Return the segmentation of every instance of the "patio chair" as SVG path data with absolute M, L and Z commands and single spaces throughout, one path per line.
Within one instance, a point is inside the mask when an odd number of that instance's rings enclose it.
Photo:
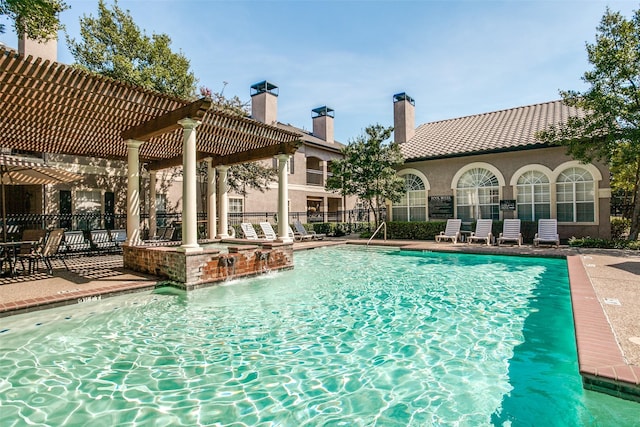
M 326 236 L 326 234 L 318 233 L 312 230 L 311 231 L 307 231 L 305 227 L 303 225 L 299 220 L 295 220 L 297 221 L 294 221 L 294 226 L 297 232 L 302 236 L 311 236 L 312 239 L 317 240 L 323 240 Z
M 551 246 L 555 245 L 559 249 L 559 235 L 557 231 L 557 219 L 540 219 L 538 222 L 538 231 L 535 235 L 533 241 L 534 246 L 539 246 L 539 244 L 544 243 L 550 244 Z
M 91 248 L 91 244 L 85 237 L 83 231 L 78 230 L 76 231 L 64 231 L 63 236 L 63 242 L 61 247 L 60 252 L 66 255 L 67 254 L 75 253 L 79 254 L 88 252 Z
M 251 223 L 241 223 L 240 225 L 245 239 L 252 240 L 259 240 L 259 238 L 255 229 Z
M 277 240 L 277 235 L 276 233 L 269 222 L 260 222 L 259 224 L 261 228 L 266 240 Z
M 294 232 L 291 226 L 289 224 L 288 228 L 289 232 L 289 237 L 293 238 L 295 242 L 296 241 L 301 241 L 312 240 L 313 236 L 309 234 L 303 235 L 298 232 Z
M 110 240 L 114 243 L 116 252 L 117 251 L 122 251 L 122 244 L 127 241 L 126 240 L 126 230 L 124 229 L 113 229 L 115 230 L 110 230 L 109 234 L 110 236 Z
M 90 230 L 89 238 L 92 248 L 100 252 L 107 252 L 113 250 L 115 247 L 115 243 L 111 239 L 108 230 L 104 229 L 97 230 Z
M 46 237 L 46 230 L 42 229 L 25 229 L 22 234 L 20 247 L 18 249 L 17 258 L 21 263 L 23 271 L 25 270 L 24 261 L 29 259 L 30 256 L 37 251 L 42 251 L 42 246 Z
M 508 242 L 513 242 L 518 244 L 520 247 L 522 243 L 522 235 L 520 231 L 521 227 L 521 223 L 520 219 L 505 219 L 503 222 L 503 232 L 500 233 L 497 242 L 499 247 L 501 243 Z
M 468 237 L 467 242 L 469 244 L 473 241 L 486 241 L 487 246 L 491 244 L 492 234 L 492 219 L 478 219 L 476 225 L 475 232 L 471 232 L 471 235 Z
M 451 240 L 455 245 L 459 239 L 461 235 L 460 231 L 462 220 L 460 219 L 448 219 L 447 222 L 446 227 L 444 231 L 440 232 L 440 234 L 435 236 L 436 242 L 440 242 L 443 240 Z
M 50 232 L 44 244 L 41 248 L 41 250 L 37 250 L 28 257 L 29 263 L 29 272 L 36 272 L 38 260 L 42 260 L 46 266 L 48 274 L 51 275 L 53 268 L 51 261 L 52 258 L 56 257 L 64 235 L 64 229 L 55 229 Z M 67 271 L 68 267 L 65 262 L 64 258 L 60 258 Z

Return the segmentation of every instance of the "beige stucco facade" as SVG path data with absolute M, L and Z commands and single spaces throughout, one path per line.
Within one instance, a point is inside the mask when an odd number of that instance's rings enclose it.
M 549 178 L 551 218 L 556 218 L 557 214 L 556 206 L 557 198 L 555 181 L 562 172 L 572 167 L 584 168 L 593 176 L 594 184 L 595 221 L 591 222 L 558 222 L 558 230 L 561 239 L 567 239 L 573 236 L 578 237 L 588 236 L 604 238 L 610 238 L 610 203 L 611 191 L 609 183 L 609 170 L 603 163 L 583 164 L 568 156 L 564 147 L 551 147 L 504 152 L 409 162 L 397 171 L 399 175 L 413 174 L 420 177 L 425 183 L 426 200 L 431 196 L 454 196 L 454 217 L 458 217 L 457 206 L 455 202 L 456 188 L 459 179 L 465 172 L 475 168 L 486 169 L 495 175 L 499 183 L 499 200 L 513 200 L 517 198 L 517 180 L 526 171 L 535 170 L 543 173 Z M 517 210 L 500 211 L 500 219 L 519 217 Z M 430 218 L 428 203 L 425 207 L 426 218 Z

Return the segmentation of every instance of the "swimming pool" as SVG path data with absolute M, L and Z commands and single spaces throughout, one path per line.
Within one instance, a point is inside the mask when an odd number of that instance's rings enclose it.
M 295 253 L 295 269 L 186 293 L 167 289 L 151 294 L 134 294 L 0 319 L 0 425 L 283 425 L 417 426 L 430 425 L 635 425 L 640 405 L 582 389 L 577 364 L 565 260 L 414 252 L 356 247 L 336 247 Z

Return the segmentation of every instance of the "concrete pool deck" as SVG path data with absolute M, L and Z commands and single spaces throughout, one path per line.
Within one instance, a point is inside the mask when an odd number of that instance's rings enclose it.
M 640 401 L 640 252 L 631 251 L 572 248 L 563 245 L 559 249 L 545 247 L 535 248 L 529 245 L 517 246 L 496 246 L 437 243 L 430 241 L 377 241 L 373 244 L 400 247 L 408 250 L 456 252 L 509 255 L 566 257 L 569 270 L 580 372 L 586 388 L 595 390 L 632 400 Z M 70 271 L 65 270 L 60 261 L 54 261 L 54 273 L 51 277 L 42 271 L 28 277 L 0 278 L 0 332 L 3 317 L 62 305 L 70 305 L 103 298 L 113 295 L 154 289 L 161 280 L 156 277 L 124 270 L 121 255 L 75 257 L 66 261 Z M 364 239 L 327 239 L 322 241 L 298 242 L 294 243 L 294 252 L 323 246 L 347 244 L 367 244 Z

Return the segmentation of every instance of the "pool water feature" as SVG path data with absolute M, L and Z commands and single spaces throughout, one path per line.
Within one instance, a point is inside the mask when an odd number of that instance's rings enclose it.
M 565 260 L 414 252 L 385 249 L 338 247 L 295 253 L 295 268 L 187 293 L 169 288 L 153 294 L 136 294 L 0 319 L 0 425 L 80 425 L 100 423 L 107 425 L 276 425 L 289 426 L 346 425 L 355 426 L 494 425 L 637 426 L 640 405 L 583 389 L 578 370 Z

